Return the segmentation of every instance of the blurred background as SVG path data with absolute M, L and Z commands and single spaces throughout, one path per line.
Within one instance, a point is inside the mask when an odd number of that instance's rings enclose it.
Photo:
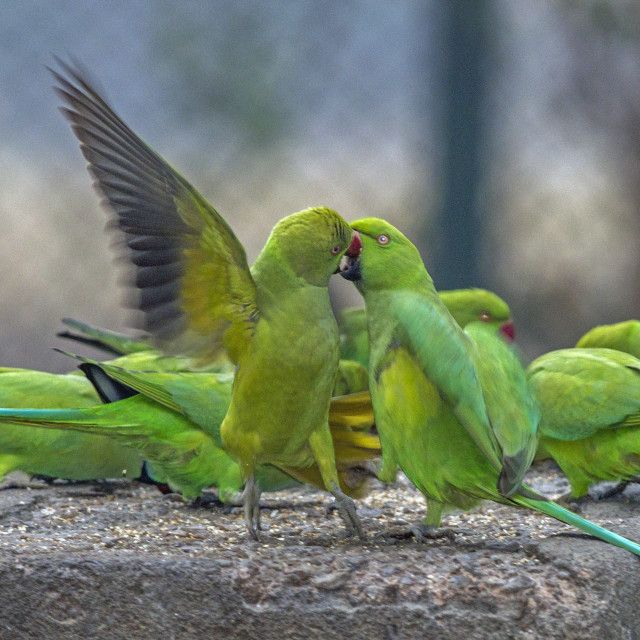
M 640 316 L 639 256 L 640 185 L 640 4 L 633 0 L 543 0 L 534 3 L 505 0 L 440 0 L 391 3 L 380 0 L 314 1 L 135 0 L 88 2 L 81 0 L 25 0 L 0 6 L 0 365 L 64 371 L 73 365 L 50 347 L 71 347 L 54 336 L 64 315 L 123 331 L 130 317 L 104 225 L 105 219 L 75 140 L 61 114 L 45 66 L 54 64 L 51 54 L 74 56 L 87 66 L 123 119 L 199 189 L 230 223 L 253 261 L 277 219 L 311 205 L 331 205 L 348 220 L 371 215 L 389 219 L 417 244 L 438 289 L 478 285 L 496 290 L 511 306 L 519 341 L 528 359 L 552 348 L 571 346 L 590 326 Z M 332 287 L 336 307 L 362 303 L 351 284 L 334 277 Z

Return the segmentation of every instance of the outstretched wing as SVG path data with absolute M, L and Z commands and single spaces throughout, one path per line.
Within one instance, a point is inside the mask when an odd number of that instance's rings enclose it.
M 254 281 L 250 273 L 244 249 L 229 226 L 212 206 L 180 175 L 129 128 L 102 98 L 79 65 L 72 66 L 57 59 L 62 71 L 51 71 L 57 81 L 56 92 L 66 105 L 60 109 L 69 120 L 100 192 L 114 215 L 112 224 L 123 233 L 129 261 L 134 266 L 135 284 L 140 293 L 136 305 L 144 314 L 144 327 L 163 350 L 185 353 L 207 359 L 214 357 L 225 347 L 234 361 L 250 339 L 258 314 Z

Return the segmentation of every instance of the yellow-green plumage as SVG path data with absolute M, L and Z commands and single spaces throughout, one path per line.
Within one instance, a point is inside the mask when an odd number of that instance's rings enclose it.
M 43 475 L 73 480 L 85 480 L 120 477 L 138 478 L 142 468 L 142 459 L 139 453 L 106 436 L 40 428 L 27 428 L 23 425 L 9 422 L 0 424 L 0 479 L 11 471 L 20 470 L 32 475 Z M 82 376 L 54 374 L 24 369 L 0 368 L 0 406 L 15 408 L 55 408 L 59 409 L 89 407 L 99 403 L 99 398 L 90 382 Z
M 521 483 L 535 452 L 539 413 L 517 355 L 494 328 L 480 323 L 472 323 L 462 332 L 442 303 L 415 247 L 396 229 L 384 221 L 368 218 L 351 223 L 362 239 L 362 254 L 358 260 L 350 250 L 343 262 L 343 275 L 354 282 L 364 298 L 367 310 L 370 345 L 370 387 L 375 417 L 383 452 L 382 481 L 393 477 L 397 464 L 426 496 L 429 508 L 427 526 L 439 525 L 442 507 L 449 503 L 466 509 L 479 499 L 490 499 L 504 504 L 535 509 L 640 555 L 639 545 L 585 520 L 538 495 Z
M 349 533 L 363 533 L 352 502 L 340 491 L 328 423 L 329 403 L 338 365 L 338 332 L 329 301 L 328 282 L 355 235 L 338 213 L 325 207 L 310 208 L 279 221 L 250 271 L 243 247 L 222 217 L 192 186 L 144 142 L 112 110 L 81 71 L 59 61 L 62 73 L 52 72 L 58 83 L 56 91 L 66 105 L 62 110 L 70 122 L 96 183 L 113 215 L 113 224 L 123 234 L 127 257 L 134 266 L 134 284 L 138 290 L 137 308 L 143 312 L 145 327 L 161 350 L 196 356 L 204 363 L 212 362 L 224 350 L 237 368 L 230 405 L 220 430 L 225 449 L 238 461 L 247 484 L 245 499 L 245 520 L 251 536 L 257 536 L 259 488 L 255 486 L 253 472 L 259 464 L 274 463 L 306 468 L 317 462 L 327 489 L 332 492 Z
M 580 348 L 595 347 L 610 348 L 628 353 L 636 357 L 640 358 L 640 321 L 636 320 L 629 320 L 621 322 L 607 325 L 603 325 L 595 327 L 581 337 L 575 346 Z
M 591 484 L 604 480 L 628 480 L 640 473 L 640 360 L 626 353 L 606 348 L 574 348 L 554 351 L 543 355 L 532 362 L 527 369 L 530 386 L 537 398 L 542 410 L 538 458 L 553 457 L 568 478 L 574 499 L 586 495 Z

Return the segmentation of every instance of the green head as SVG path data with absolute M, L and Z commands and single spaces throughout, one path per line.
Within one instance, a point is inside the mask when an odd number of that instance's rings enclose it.
M 333 210 L 325 207 L 313 207 L 288 216 L 277 223 L 264 249 L 293 271 L 295 275 L 312 285 L 326 287 L 331 275 L 337 272 L 342 257 L 346 251 L 357 252 L 360 248 L 359 239 L 345 220 Z
M 485 289 L 476 288 L 439 291 L 439 295 L 458 324 L 463 327 L 475 321 L 480 321 L 500 329 L 502 333 L 513 340 L 515 336 L 514 326 L 511 320 L 511 312 L 506 302 L 494 293 Z
M 340 266 L 340 272 L 343 277 L 352 281 L 363 295 L 370 290 L 400 289 L 413 286 L 426 279 L 431 285 L 431 279 L 426 271 L 418 250 L 402 233 L 386 221 L 376 218 L 363 218 L 352 223 L 351 227 L 360 236 L 362 247 L 361 252 L 347 250 Z

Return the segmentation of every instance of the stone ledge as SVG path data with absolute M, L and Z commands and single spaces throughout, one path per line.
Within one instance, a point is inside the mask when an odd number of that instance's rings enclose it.
M 409 485 L 377 489 L 359 508 L 371 538 L 365 544 L 340 540 L 341 526 L 336 514 L 326 515 L 327 497 L 309 490 L 265 495 L 265 532 L 260 542 L 247 541 L 238 509 L 195 509 L 179 501 L 161 498 L 152 488 L 119 481 L 113 485 L 55 485 L 41 489 L 11 489 L 0 492 L 0 639 L 80 638 L 123 639 L 158 637 L 180 640 L 195 638 L 327 639 L 352 638 L 436 638 L 440 640 L 534 638 L 573 640 L 612 638 L 640 639 L 640 559 L 625 551 L 573 533 L 572 529 L 541 516 L 488 503 L 468 514 L 454 514 L 445 519 L 457 533 L 454 540 L 442 539 L 419 544 L 411 540 L 390 540 L 373 536 L 401 528 L 421 516 L 421 499 Z M 634 493 L 609 503 L 590 502 L 584 506 L 584 515 L 636 540 L 640 539 L 640 497 Z

